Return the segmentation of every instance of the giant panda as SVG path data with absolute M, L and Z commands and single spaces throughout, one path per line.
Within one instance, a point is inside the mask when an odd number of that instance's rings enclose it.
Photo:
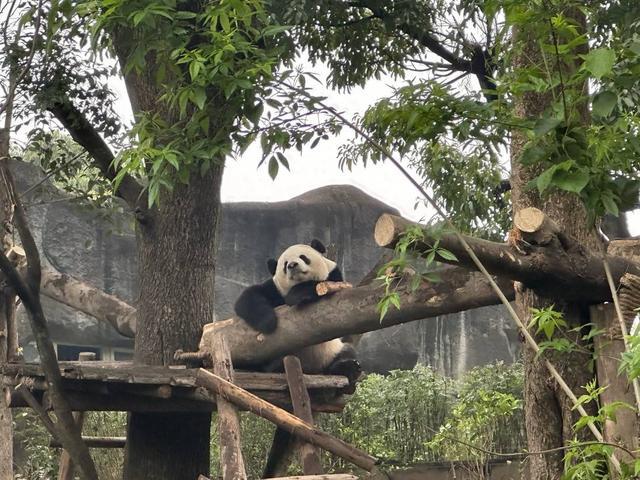
M 325 256 L 326 248 L 320 241 L 314 239 L 309 245 L 298 244 L 288 247 L 277 260 L 269 259 L 267 264 L 271 278 L 260 284 L 247 287 L 241 294 L 234 305 L 236 315 L 257 331 L 266 334 L 275 332 L 279 322 L 274 308 L 282 305 L 296 306 L 316 301 L 320 298 L 317 294 L 315 286 L 322 281 L 343 281 L 343 276 L 336 263 Z M 326 373 L 346 376 L 349 380 L 349 386 L 345 390 L 348 394 L 353 392 L 355 383 L 361 372 L 354 347 L 339 338 L 308 347 L 294 353 L 300 360 L 304 373 Z M 262 478 L 270 478 L 277 476 L 292 449 L 293 435 L 278 427 L 275 432 L 267 463 Z M 267 371 L 280 370 L 283 362 L 279 359 L 262 366 Z
M 316 292 L 316 285 L 322 281 L 343 281 L 343 276 L 337 264 L 325 256 L 326 248 L 319 240 L 315 239 L 308 245 L 298 244 L 288 247 L 277 260 L 269 259 L 266 264 L 272 277 L 261 284 L 250 286 L 243 291 L 237 300 L 234 307 L 236 315 L 257 331 L 266 334 L 272 333 L 277 329 L 278 321 L 275 308 L 282 305 L 296 306 L 316 301 L 320 298 Z M 308 347 L 294 353 L 300 359 L 304 373 L 324 373 L 348 376 L 351 383 L 360 375 L 360 366 L 356 358 L 355 350 L 351 344 L 339 339 L 335 339 Z M 267 370 L 278 369 L 272 364 L 263 366 Z

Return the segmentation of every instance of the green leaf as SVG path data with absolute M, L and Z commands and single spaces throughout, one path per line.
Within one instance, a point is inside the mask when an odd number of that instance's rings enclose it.
M 605 208 L 606 212 L 611 214 L 617 217 L 619 214 L 619 210 L 617 205 L 612 196 L 608 195 L 602 195 L 601 198 L 602 203 Z
M 592 74 L 595 78 L 599 79 L 606 75 L 609 75 L 612 71 L 613 66 L 616 58 L 615 53 L 612 49 L 606 48 L 599 48 L 589 52 L 589 53 L 583 56 L 584 60 L 583 68 Z
M 618 102 L 618 97 L 616 93 L 609 91 L 604 91 L 597 94 L 594 98 L 592 105 L 593 114 L 596 116 L 605 117 L 609 116 Z
M 268 168 L 268 172 L 271 177 L 274 181 L 278 173 L 279 167 L 279 166 L 278 162 L 275 156 L 272 156 L 269 161 Z
M 200 62 L 196 61 L 192 61 L 189 65 L 189 71 L 192 82 L 196 78 L 199 72 L 202 65 Z
M 557 169 L 552 180 L 553 184 L 560 189 L 576 193 L 580 193 L 589 182 L 590 178 L 588 172 L 584 169 L 576 169 L 568 171 Z
M 206 102 L 206 93 L 203 87 L 194 87 L 192 98 L 193 101 L 196 106 L 201 110 L 203 110 Z
M 231 29 L 228 15 L 226 13 L 222 12 L 221 12 L 219 16 L 219 18 L 220 24 L 223 29 L 224 32 L 229 32 Z
M 538 120 L 534 126 L 533 130 L 536 136 L 542 136 L 554 129 L 563 121 L 557 118 L 551 117 L 543 117 Z
M 526 148 L 523 153 L 520 160 L 522 164 L 527 165 L 531 165 L 535 164 L 541 160 L 545 157 L 547 152 L 544 148 L 537 146 L 531 146 Z
M 540 194 L 544 193 L 551 183 L 554 174 L 557 169 L 557 165 L 554 165 L 548 169 L 536 178 L 535 181 L 536 186 Z
M 457 257 L 451 252 L 443 248 L 441 248 L 437 250 L 438 255 L 444 259 L 446 260 L 453 261 L 458 261 Z

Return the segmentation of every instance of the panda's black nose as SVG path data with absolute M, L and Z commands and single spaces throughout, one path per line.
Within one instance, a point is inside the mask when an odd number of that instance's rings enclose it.
M 296 268 L 298 264 L 298 263 L 294 261 L 295 262 L 290 262 L 287 264 L 287 268 L 288 270 L 292 270 Z

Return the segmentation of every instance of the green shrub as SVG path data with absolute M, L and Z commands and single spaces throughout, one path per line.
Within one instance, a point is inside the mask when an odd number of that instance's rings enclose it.
M 448 460 L 469 460 L 480 468 L 490 456 L 480 451 L 466 447 L 455 440 L 460 440 L 487 450 L 502 452 L 521 450 L 525 445 L 522 406 L 523 378 L 521 364 L 507 366 L 498 363 L 473 369 L 458 381 L 443 377 L 429 367 L 419 366 L 407 371 L 394 371 L 387 375 L 370 374 L 361 383 L 342 413 L 318 415 L 316 421 L 321 428 L 387 462 L 391 466 L 402 467 L 421 462 Z M 48 448 L 49 436 L 32 412 L 18 411 L 16 437 L 24 445 L 26 461 L 15 478 L 29 480 L 42 480 L 56 477 L 59 451 Z M 241 434 L 242 448 L 248 478 L 261 478 L 275 428 L 269 422 L 249 413 L 241 413 Z M 126 414 L 117 412 L 89 412 L 85 420 L 84 434 L 95 436 L 121 436 L 125 434 Z M 92 451 L 101 480 L 120 479 L 124 451 L 118 449 L 97 449 Z M 214 414 L 211 432 L 211 478 L 221 477 L 217 422 Z M 325 453 L 323 460 L 327 472 L 358 472 L 356 468 Z M 300 467 L 293 463 L 290 474 L 300 473 Z

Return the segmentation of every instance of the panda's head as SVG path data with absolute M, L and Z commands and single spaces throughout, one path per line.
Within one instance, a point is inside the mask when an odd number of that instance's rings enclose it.
M 298 284 L 311 280 L 320 281 L 326 280 L 331 272 L 336 267 L 336 263 L 330 260 L 324 256 L 326 249 L 320 241 L 314 239 L 309 245 L 299 244 L 291 246 L 284 251 L 280 256 L 277 261 L 271 259 L 268 264 L 274 282 L 281 295 L 285 296 L 291 288 Z

